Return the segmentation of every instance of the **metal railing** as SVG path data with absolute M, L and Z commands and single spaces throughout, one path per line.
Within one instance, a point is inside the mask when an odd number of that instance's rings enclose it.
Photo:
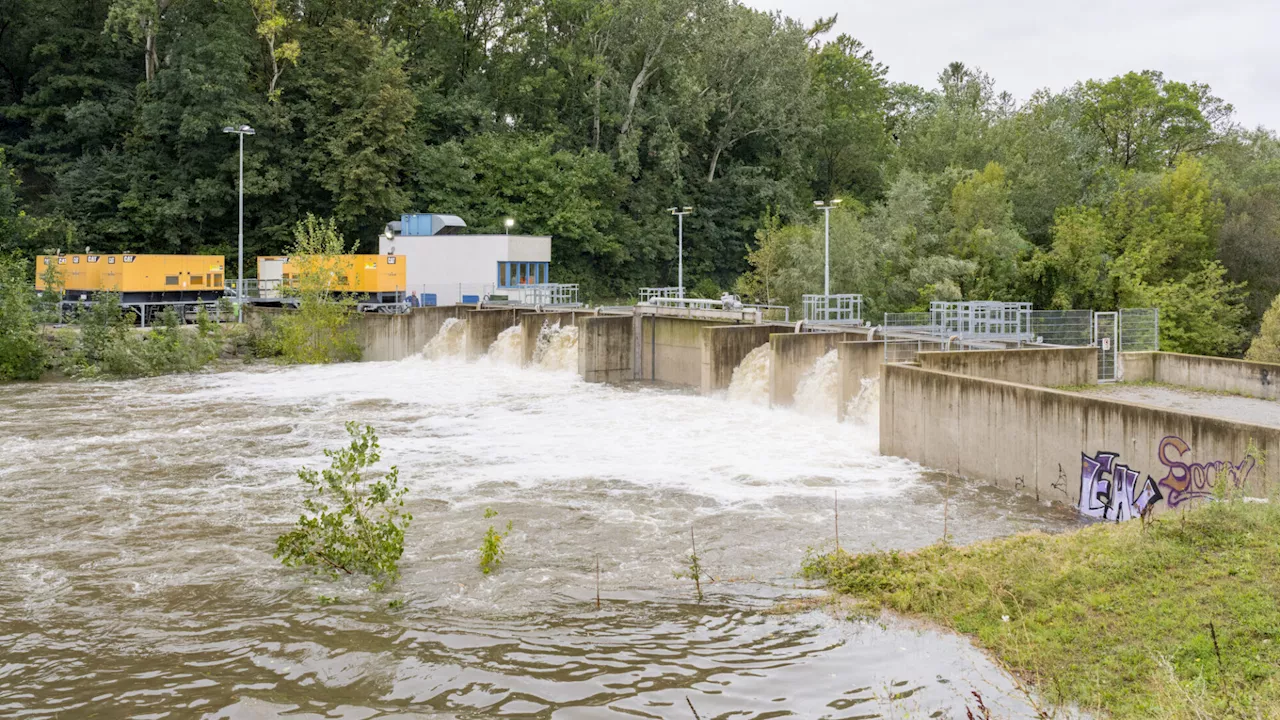
M 641 303 L 660 298 L 684 298 L 684 289 L 680 287 L 668 286 L 670 287 L 641 287 L 639 290 L 639 299 Z
M 1042 344 L 1069 346 L 1087 346 L 1093 344 L 1093 310 L 1033 310 L 1031 314 L 1031 330 L 1034 342 Z
M 509 301 L 530 305 L 555 306 L 577 306 L 581 304 L 578 299 L 579 285 L 575 284 L 555 283 L 538 284 L 503 289 Z
M 937 334 L 931 324 L 931 314 L 927 312 L 903 312 L 899 313 L 884 313 L 883 327 L 886 331 L 917 332 L 931 334 Z
M 935 328 L 935 333 L 949 337 L 998 339 L 1007 340 L 1032 340 L 1030 316 L 1032 309 L 1031 303 L 990 301 L 935 301 L 930 303 L 931 326 Z
M 1119 333 L 1118 344 L 1120 352 L 1150 352 L 1159 350 L 1159 308 L 1125 308 L 1119 310 Z
M 758 304 L 744 303 L 741 307 L 748 308 L 752 308 L 760 310 L 763 317 L 767 319 L 767 315 L 771 312 L 776 312 L 781 311 L 783 315 L 782 322 L 790 322 L 790 313 L 791 307 L 786 305 Z
M 863 297 L 859 294 L 839 294 L 833 295 L 811 294 L 804 294 L 802 298 L 803 319 L 808 322 L 816 322 L 850 324 L 862 324 L 862 313 Z

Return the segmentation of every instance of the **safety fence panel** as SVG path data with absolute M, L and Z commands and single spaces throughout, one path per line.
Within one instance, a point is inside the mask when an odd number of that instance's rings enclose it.
M 1031 332 L 1036 342 L 1044 344 L 1083 347 L 1093 344 L 1093 312 L 1089 310 L 1032 310 L 1031 314 Z
M 1119 311 L 1119 351 L 1124 352 L 1150 352 L 1159 350 L 1159 312 L 1157 308 L 1126 308 Z

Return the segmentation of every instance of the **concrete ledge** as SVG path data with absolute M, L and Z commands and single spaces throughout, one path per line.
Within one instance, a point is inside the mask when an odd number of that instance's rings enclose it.
M 847 332 L 773 333 L 769 340 L 771 347 L 770 370 L 770 406 L 788 405 L 792 402 L 800 379 L 814 364 L 821 357 L 832 350 L 841 342 L 865 340 L 867 331 L 851 331 Z
M 1091 516 L 1123 519 L 1137 514 L 1149 503 L 1157 512 L 1205 500 L 1221 476 L 1243 487 L 1246 494 L 1261 497 L 1280 474 L 1273 462 L 1260 467 L 1245 454 L 1251 442 L 1273 459 L 1280 450 L 1280 427 L 1261 426 L 997 380 L 971 377 L 905 365 L 886 365 L 881 368 L 880 447 L 882 454 L 901 456 L 933 468 L 993 483 L 1038 499 L 1066 503 Z
M 522 364 L 527 365 L 532 362 L 538 338 L 545 322 L 551 325 L 558 324 L 563 327 L 576 325 L 579 317 L 592 317 L 596 315 L 595 310 L 568 310 L 557 312 L 530 312 L 523 314 L 519 317 L 519 323 L 522 329 Z
M 727 321 L 719 319 L 702 319 L 646 314 L 637 314 L 635 318 L 635 335 L 637 343 L 638 369 L 638 379 L 674 385 L 696 388 L 701 387 L 703 354 L 703 339 L 702 332 L 703 328 L 725 326 Z
M 518 323 L 518 318 L 522 311 L 514 308 L 503 308 L 489 309 L 465 310 L 463 316 L 467 321 L 466 356 L 469 361 L 483 357 L 501 332 Z
M 850 400 L 860 392 L 863 386 L 862 381 L 866 379 L 879 378 L 885 352 L 885 342 L 872 340 L 841 342 L 837 344 L 839 381 L 837 403 L 837 421 L 841 422 L 845 420 L 847 406 Z
M 1280 399 L 1280 364 L 1261 363 L 1242 360 L 1162 352 L 1122 354 L 1125 381 L 1149 381 L 1206 390 L 1241 394 L 1258 398 L 1276 400 Z
M 1046 387 L 1054 387 L 1098 384 L 1098 349 L 1089 347 L 1077 348 L 1036 348 L 942 352 L 936 351 L 920 352 L 917 356 L 918 364 L 924 368 L 974 377 L 986 378 Z
M 700 390 L 702 394 L 708 394 L 728 388 L 734 372 L 748 354 L 756 348 L 769 343 L 770 334 L 780 331 L 779 325 L 732 325 L 705 327 L 701 328 L 701 375 Z
M 586 382 L 619 382 L 633 379 L 634 373 L 632 363 L 634 339 L 631 316 L 612 316 L 584 317 L 579 319 L 578 354 L 579 373 Z

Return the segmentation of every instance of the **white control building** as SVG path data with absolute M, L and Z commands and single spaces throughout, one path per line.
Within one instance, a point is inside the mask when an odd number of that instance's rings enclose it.
M 437 214 L 404 214 L 400 220 L 388 223 L 379 244 L 380 254 L 405 255 L 407 291 L 416 293 L 423 305 L 448 305 L 477 302 L 490 295 L 519 295 L 522 287 L 547 284 L 550 280 L 551 240 L 550 236 L 534 236 L 495 234 L 465 234 L 466 223 L 458 216 Z

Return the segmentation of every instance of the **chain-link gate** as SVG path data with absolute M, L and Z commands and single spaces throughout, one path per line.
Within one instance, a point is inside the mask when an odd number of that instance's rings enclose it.
M 1098 367 L 1098 382 L 1115 382 L 1118 378 L 1119 325 L 1117 312 L 1099 312 L 1094 314 L 1094 326 L 1093 330 L 1094 342 L 1098 349 L 1099 354 Z

